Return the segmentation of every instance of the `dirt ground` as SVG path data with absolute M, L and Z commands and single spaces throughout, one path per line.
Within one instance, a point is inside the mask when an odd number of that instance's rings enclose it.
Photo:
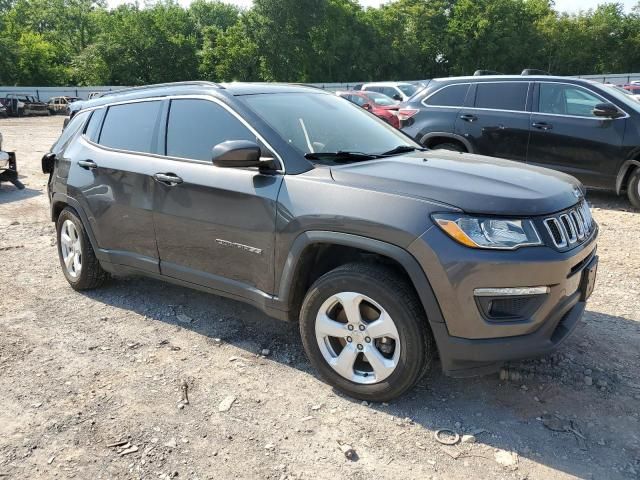
M 63 117 L 0 120 L 6 148 L 16 151 L 25 191 L 17 191 L 10 183 L 0 186 L 0 480 L 60 478 L 95 479 L 181 478 L 192 479 L 405 479 L 565 479 L 569 478 L 640 479 L 640 214 L 612 194 L 590 193 L 588 197 L 601 228 L 599 278 L 582 325 L 554 356 L 510 365 L 501 378 L 497 375 L 465 380 L 450 379 L 433 370 L 414 391 L 389 404 L 363 404 L 341 395 L 318 379 L 304 355 L 296 326 L 276 321 L 243 304 L 147 279 L 116 279 L 100 290 L 81 294 L 70 289 L 59 267 L 46 193 L 46 176 L 40 172 L 40 159 L 61 131 Z M 434 440 L 434 432 L 444 427 L 476 440 L 446 447 Z M 341 444 L 349 444 L 356 452 L 354 459 L 345 458 Z M 181 401 L 186 383 L 189 403 Z

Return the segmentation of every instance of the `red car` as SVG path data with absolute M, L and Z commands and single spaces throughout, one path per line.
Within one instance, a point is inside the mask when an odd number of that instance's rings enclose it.
M 384 120 L 392 126 L 396 128 L 400 126 L 397 114 L 399 107 L 398 102 L 383 94 L 371 91 L 340 91 L 335 94 L 344 98 L 358 105 Z

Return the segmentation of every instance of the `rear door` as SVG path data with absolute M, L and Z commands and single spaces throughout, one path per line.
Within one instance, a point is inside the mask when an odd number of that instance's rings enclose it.
M 69 194 L 78 200 L 87 214 L 99 247 L 109 258 L 112 263 L 129 266 L 153 272 L 159 272 L 152 211 L 155 182 L 152 176 L 154 172 L 153 158 L 149 155 L 157 152 L 158 134 L 162 101 L 154 100 L 115 105 L 94 111 L 83 136 L 75 147 L 68 182 Z
M 283 177 L 279 174 L 263 174 L 256 169 L 244 168 L 222 168 L 214 166 L 211 160 L 213 147 L 219 143 L 230 140 L 246 140 L 257 141 L 257 134 L 235 114 L 220 102 L 199 98 L 181 98 L 171 100 L 166 126 L 166 156 L 156 160 L 156 172 L 175 177 L 176 183 L 156 181 L 154 205 L 154 220 L 162 274 L 179 279 L 245 297 L 273 291 L 273 260 L 275 240 L 276 200 Z
M 531 118 L 531 138 L 527 162 L 562 171 L 575 176 L 587 185 L 591 186 L 611 189 L 615 187 L 618 166 L 620 162 L 620 150 L 623 139 L 627 115 L 615 119 L 596 117 L 592 112 L 597 103 L 610 102 L 596 92 L 579 85 L 555 82 L 540 82 L 536 87 L 534 98 L 535 111 Z
M 475 153 L 520 161 L 526 161 L 529 135 L 530 114 L 528 104 L 530 82 L 522 81 L 502 81 L 500 82 L 479 82 L 474 85 L 471 94 L 473 100 L 469 107 L 465 107 L 460 110 L 456 123 L 455 130 L 471 142 Z

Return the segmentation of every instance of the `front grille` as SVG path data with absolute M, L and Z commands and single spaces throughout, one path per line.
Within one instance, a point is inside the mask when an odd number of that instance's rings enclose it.
M 560 249 L 575 246 L 582 242 L 590 236 L 595 226 L 588 204 L 584 200 L 581 204 L 569 210 L 545 219 L 544 224 L 555 246 Z

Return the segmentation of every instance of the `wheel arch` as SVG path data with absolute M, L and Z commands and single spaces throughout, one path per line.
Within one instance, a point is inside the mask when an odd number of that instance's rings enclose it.
M 440 140 L 450 141 L 452 140 L 462 144 L 468 153 L 474 153 L 473 147 L 470 141 L 462 136 L 454 133 L 448 132 L 430 132 L 420 137 L 420 144 L 425 146 L 429 148 L 440 143 L 446 143 L 437 141 Z
M 61 212 L 67 207 L 72 208 L 82 222 L 96 256 L 100 259 L 101 255 L 101 251 L 100 250 L 89 221 L 88 217 L 78 201 L 62 193 L 55 193 L 52 198 L 51 203 L 51 221 L 56 223 Z
M 381 261 L 398 269 L 407 279 L 415 291 L 430 322 L 444 322 L 440 308 L 427 276 L 413 256 L 401 247 L 377 240 L 352 234 L 324 231 L 308 231 L 299 235 L 293 243 L 286 260 L 278 286 L 278 301 L 289 313 L 289 320 L 297 321 L 301 304 L 311 284 L 323 274 L 345 263 L 349 263 L 359 257 L 366 261 Z
M 618 196 L 627 185 L 628 180 L 632 173 L 636 168 L 640 168 L 640 152 L 637 157 L 633 159 L 626 160 L 622 165 L 619 170 L 616 181 L 616 192 Z

